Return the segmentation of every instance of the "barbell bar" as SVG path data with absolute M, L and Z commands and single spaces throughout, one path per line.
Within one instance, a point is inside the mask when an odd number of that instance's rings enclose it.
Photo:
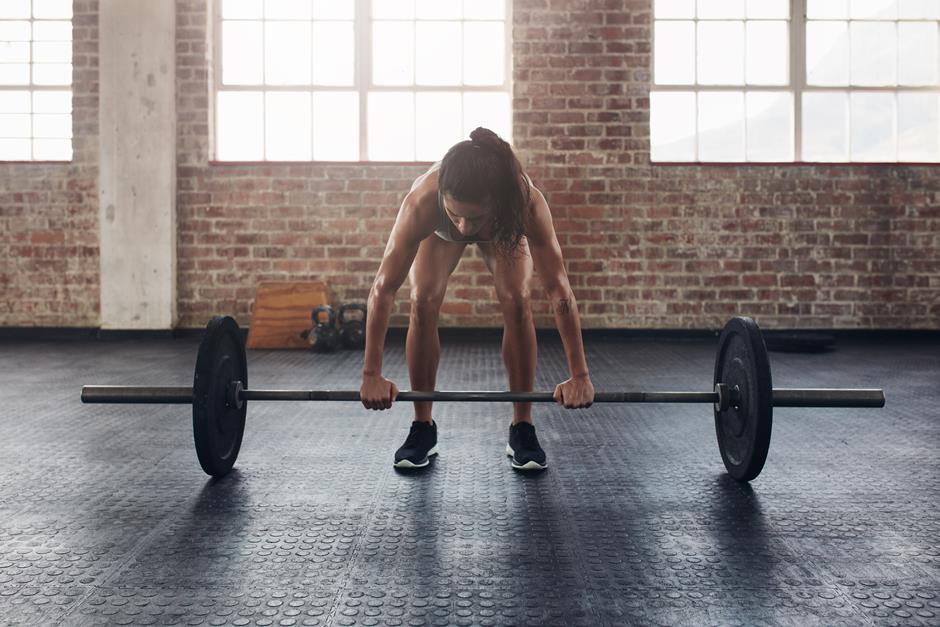
M 807 407 L 880 408 L 886 404 L 882 389 L 820 388 L 773 388 L 773 407 Z M 81 398 L 83 403 L 142 404 L 192 404 L 194 390 L 190 387 L 162 387 L 89 385 L 82 388 Z M 556 402 L 551 392 L 450 391 L 401 391 L 395 401 L 473 402 Z M 666 391 L 630 391 L 626 392 L 597 392 L 594 398 L 594 403 L 720 403 L 720 392 Z M 254 390 L 240 389 L 236 394 L 239 401 L 361 401 L 358 391 L 260 389 Z M 734 391 L 729 402 L 734 405 Z
M 659 391 L 600 392 L 595 394 L 595 403 L 712 403 L 714 411 L 716 433 L 723 462 L 729 474 L 738 481 L 751 481 L 761 472 L 769 449 L 773 407 L 813 407 L 880 408 L 886 404 L 882 389 L 820 388 L 772 388 L 768 353 L 758 326 L 752 319 L 740 316 L 730 319 L 720 334 L 711 392 Z M 357 391 L 301 390 L 253 390 L 247 387 L 247 360 L 244 343 L 237 324 L 232 317 L 215 317 L 209 323 L 198 350 L 193 387 L 87 385 L 82 388 L 81 399 L 83 403 L 156 404 L 192 404 L 194 441 L 200 465 L 207 474 L 217 477 L 226 475 L 235 463 L 244 432 L 248 401 L 360 401 Z M 398 394 L 396 401 L 531 402 L 555 402 L 553 394 L 544 392 L 450 391 L 405 391 Z

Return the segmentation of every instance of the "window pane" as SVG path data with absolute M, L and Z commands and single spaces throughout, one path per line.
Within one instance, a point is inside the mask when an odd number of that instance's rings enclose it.
M 414 161 L 415 149 L 414 94 L 410 92 L 373 92 L 368 95 L 368 157 L 373 160 L 400 161 Z
M 72 81 L 72 64 L 33 64 L 33 83 L 39 85 L 70 85 Z
M 696 94 L 692 92 L 652 92 L 650 96 L 651 114 L 650 124 L 651 146 L 651 161 L 695 161 Z
M 654 0 L 654 9 L 655 13 L 654 17 L 657 19 L 691 19 L 695 17 L 695 0 Z
M 414 19 L 414 0 L 372 0 L 372 15 L 374 19 Z
M 0 41 L 0 63 L 28 63 L 30 59 L 30 42 L 10 42 Z
M 416 159 L 422 161 L 435 161 L 441 159 L 450 147 L 463 139 L 462 128 L 461 94 L 456 92 L 437 92 L 433 93 L 416 93 Z
M 31 143 L 29 139 L 10 139 L 0 137 L 0 160 L 12 161 L 21 160 L 31 160 L 30 149 Z
M 511 102 L 509 94 L 488 92 L 466 92 L 463 97 L 463 137 L 467 137 L 476 128 L 481 126 L 488 128 L 507 141 L 511 138 Z
M 0 21 L 0 41 L 22 41 L 26 42 L 30 41 L 31 37 L 30 23 L 23 21 Z
M 32 93 L 33 112 L 38 113 L 70 113 L 72 109 L 72 91 L 44 91 L 36 91 Z M 13 92 L 16 93 L 28 93 L 26 92 Z
M 504 22 L 466 22 L 464 26 L 463 67 L 463 81 L 465 85 L 502 85 L 505 80 L 505 39 Z
M 262 92 L 219 92 L 217 112 L 217 159 L 223 161 L 259 160 L 263 158 L 264 131 L 263 96 Z
M 222 22 L 222 84 L 237 85 L 261 84 L 263 76 L 262 22 Z
M 311 5 L 309 0 L 265 0 L 264 12 L 265 19 L 274 20 L 309 20 L 311 17 Z
M 71 139 L 35 139 L 33 142 L 33 159 L 37 160 L 58 161 L 67 161 L 72 159 L 72 152 Z
M 4 90 L 0 92 L 0 113 L 29 113 L 31 109 L 30 106 L 30 91 L 10 91 Z
M 850 117 L 851 159 L 855 161 L 895 161 L 897 156 L 897 147 L 894 129 L 895 125 L 895 105 L 896 95 L 892 93 L 856 93 L 850 94 Z
M 899 19 L 931 19 L 935 20 L 940 19 L 940 3 L 935 0 L 899 0 Z
M 461 23 L 454 21 L 429 21 L 416 23 L 416 84 L 421 85 L 459 85 L 461 81 Z
M 72 24 L 68 21 L 37 21 L 33 23 L 33 41 L 72 41 Z
M 71 114 L 38 114 L 33 116 L 33 136 L 44 138 L 71 138 L 72 134 L 71 129 Z
M 744 29 L 744 22 L 698 22 L 698 48 L 697 70 L 698 84 L 721 85 L 738 85 L 744 83 L 744 50 L 745 46 Z
M 377 85 L 412 85 L 414 81 L 413 69 L 414 63 L 414 22 L 375 22 L 373 26 L 373 82 Z
M 887 19 L 892 20 L 897 18 L 897 0 L 851 0 L 849 4 L 850 8 L 850 19 Z
M 30 0 L 3 0 L 0 4 L 0 19 L 30 19 Z
M 794 157 L 793 95 L 788 92 L 752 92 L 746 94 L 747 129 L 747 161 L 792 161 Z
M 313 95 L 314 119 L 314 137 L 313 154 L 315 160 L 328 161 L 359 161 L 359 101 L 358 94 L 354 92 L 320 92 Z
M 463 0 L 416 0 L 416 17 L 420 19 L 441 20 L 456 19 L 458 20 L 462 18 L 463 10 Z
M 697 15 L 699 19 L 743 19 L 745 16 L 745 5 L 744 0 L 698 0 L 697 5 Z
M 695 83 L 695 26 L 693 21 L 677 21 L 673 22 L 656 22 L 654 26 L 655 49 L 654 54 L 654 69 L 655 83 L 663 85 L 689 85 Z
M 473 20 L 484 19 L 491 19 L 504 20 L 506 17 L 506 7 L 505 0 L 464 0 L 464 18 Z
M 266 95 L 265 122 L 265 158 L 271 160 L 310 160 L 312 155 L 311 146 L 311 97 L 309 92 L 270 92 Z
M 746 0 L 746 14 L 749 19 L 787 19 L 790 17 L 789 0 Z
M 72 8 L 72 0 L 33 0 L 32 14 L 34 19 L 60 19 L 69 20 L 73 17 Z M 10 1 L 4 0 L 4 3 Z
M 353 22 L 343 22 L 314 22 L 313 29 L 313 71 L 314 83 L 320 85 L 352 86 L 355 81 L 355 59 Z
M 807 83 L 811 85 L 833 86 L 838 85 L 848 85 L 849 79 L 849 47 L 848 22 L 815 22 L 811 21 L 806 24 L 806 49 Z
M 851 81 L 852 85 L 871 86 L 888 86 L 897 84 L 897 31 L 895 22 L 851 22 L 850 27 L 851 55 Z
M 899 52 L 898 69 L 899 73 L 898 82 L 902 85 L 928 86 L 940 84 L 940 43 L 938 43 L 938 28 L 936 23 L 899 23 Z
M 223 0 L 222 9 L 222 15 L 223 19 L 259 19 L 263 17 L 263 4 L 262 0 Z
M 314 19 L 327 20 L 351 20 L 355 18 L 355 4 L 354 0 L 314 0 L 313 9 L 313 15 Z
M 269 85 L 304 85 L 310 83 L 312 58 L 311 45 L 311 28 L 309 22 L 274 21 L 265 23 L 265 83 Z
M 31 116 L 28 114 L 5 114 L 0 114 L 0 137 L 5 138 L 29 138 L 31 133 Z
M 743 161 L 745 157 L 745 117 L 743 92 L 700 92 L 698 96 L 698 157 L 700 161 L 711 161 L 736 162 Z
M 746 74 L 748 84 L 763 85 L 786 85 L 789 81 L 788 71 L 789 61 L 789 38 L 787 22 L 779 21 L 746 22 L 747 37 Z
M 34 42 L 32 46 L 33 52 L 33 61 L 37 63 L 70 63 L 72 59 L 72 42 Z
M 843 162 L 848 160 L 848 94 L 841 92 L 803 93 L 802 154 L 802 161 Z
M 916 161 L 935 162 L 940 161 L 940 94 L 935 93 L 915 92 L 915 93 L 898 93 L 898 160 L 903 161 Z
M 30 67 L 28 64 L 0 64 L 0 85 L 27 85 L 30 81 L 30 75 L 29 71 Z
M 807 0 L 807 19 L 846 19 L 849 17 L 848 4 L 848 0 Z

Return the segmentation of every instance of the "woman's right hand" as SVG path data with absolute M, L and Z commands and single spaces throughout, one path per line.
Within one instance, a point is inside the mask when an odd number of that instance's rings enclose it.
M 383 410 L 391 408 L 392 403 L 399 393 L 397 386 L 392 382 L 381 375 L 371 375 L 363 374 L 362 383 L 360 389 L 360 399 L 365 408 L 375 410 Z

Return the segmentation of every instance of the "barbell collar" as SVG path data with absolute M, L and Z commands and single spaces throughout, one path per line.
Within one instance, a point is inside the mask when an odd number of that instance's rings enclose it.
M 885 407 L 885 398 L 881 389 L 821 389 L 773 389 L 773 405 L 779 407 Z M 85 403 L 151 404 L 192 404 L 192 387 L 143 387 L 95 385 L 82 387 L 81 400 Z M 444 391 L 404 391 L 397 396 L 396 401 L 520 402 L 556 402 L 551 392 Z M 663 391 L 659 392 L 601 392 L 595 394 L 594 403 L 722 403 L 729 403 L 727 397 L 723 400 L 718 392 Z M 360 401 L 359 393 L 355 391 L 280 390 L 253 390 L 239 389 L 236 393 L 239 401 Z M 737 405 L 737 399 L 731 396 L 731 404 Z

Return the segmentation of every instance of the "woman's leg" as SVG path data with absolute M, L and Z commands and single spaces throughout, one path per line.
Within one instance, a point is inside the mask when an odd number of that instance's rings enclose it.
M 406 342 L 406 355 L 412 390 L 434 391 L 440 352 L 440 345 L 437 326 L 440 309 L 449 277 L 459 262 L 466 244 L 446 241 L 435 235 L 431 235 L 421 242 L 409 275 L 411 286 L 411 310 Z M 415 420 L 430 423 L 432 402 L 415 402 Z
M 534 322 L 531 310 L 530 286 L 533 273 L 533 265 L 526 240 L 524 238 L 516 255 L 511 257 L 498 254 L 490 244 L 480 244 L 484 259 L 494 279 L 497 294 L 504 320 L 504 331 L 502 343 L 502 355 L 507 371 L 511 391 L 532 391 L 534 386 L 537 356 L 537 346 Z M 520 422 L 532 422 L 531 403 L 516 402 L 514 406 L 513 424 Z

